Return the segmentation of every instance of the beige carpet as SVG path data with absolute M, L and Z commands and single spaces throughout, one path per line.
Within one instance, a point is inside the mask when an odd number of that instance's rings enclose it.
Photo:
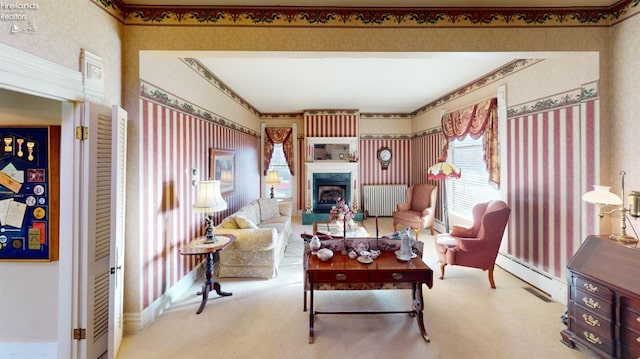
M 424 289 L 425 305 L 425 324 L 431 339 L 429 345 L 423 341 L 415 320 L 404 314 L 366 315 L 318 315 L 315 324 L 316 339 L 314 344 L 308 344 L 309 313 L 302 310 L 301 231 L 311 232 L 311 225 L 301 225 L 300 217 L 294 217 L 294 230 L 277 278 L 271 280 L 221 279 L 222 290 L 233 292 L 233 297 L 219 297 L 213 292 L 202 315 L 195 314 L 201 298 L 195 294 L 202 283 L 197 283 L 149 328 L 138 334 L 125 336 L 117 359 L 144 358 L 366 358 L 596 358 L 594 354 L 584 349 L 570 349 L 560 342 L 560 332 L 564 327 L 560 319 L 564 306 L 558 303 L 546 301 L 528 291 L 528 285 L 497 267 L 495 274 L 496 290 L 490 288 L 486 272 L 462 267 L 448 267 L 445 280 L 438 280 L 439 272 L 434 253 L 433 237 L 423 230 L 419 238 L 425 242 L 424 260 L 434 271 L 434 285 L 432 289 Z M 381 291 L 316 291 L 316 310 L 347 310 L 370 309 L 407 310 L 410 306 L 410 293 L 406 290 Z M 380 218 L 381 234 L 392 230 L 390 218 Z M 375 232 L 374 221 L 366 220 L 364 225 Z

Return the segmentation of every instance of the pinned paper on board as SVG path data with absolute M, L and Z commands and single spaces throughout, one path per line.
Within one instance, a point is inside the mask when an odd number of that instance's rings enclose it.
M 25 171 L 18 170 L 13 163 L 10 163 L 0 170 L 0 172 L 4 173 L 8 175 L 18 182 L 22 184 L 25 182 Z

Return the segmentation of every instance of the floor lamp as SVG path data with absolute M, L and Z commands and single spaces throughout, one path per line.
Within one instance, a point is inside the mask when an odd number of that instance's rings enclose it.
M 443 206 L 445 223 L 446 233 L 450 232 L 449 231 L 449 227 L 448 206 L 447 198 L 446 181 L 449 178 L 461 178 L 461 170 L 457 167 L 452 164 L 448 163 L 443 159 L 439 159 L 437 163 L 428 168 L 427 173 L 429 180 L 443 180 Z

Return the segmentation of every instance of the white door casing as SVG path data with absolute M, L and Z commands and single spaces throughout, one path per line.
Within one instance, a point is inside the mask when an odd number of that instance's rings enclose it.
M 123 335 L 124 274 L 124 249 L 126 206 L 126 150 L 127 128 L 127 112 L 119 106 L 113 106 L 112 153 L 113 159 L 112 163 L 111 184 L 111 257 L 110 262 L 112 266 L 110 270 L 111 276 L 109 283 L 109 309 L 108 354 L 108 359 L 114 359 L 118 352 Z

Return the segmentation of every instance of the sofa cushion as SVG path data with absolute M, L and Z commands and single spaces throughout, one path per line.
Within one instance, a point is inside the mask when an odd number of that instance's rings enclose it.
M 256 224 L 261 222 L 259 206 L 257 201 L 254 201 L 242 207 L 238 212 L 236 212 L 235 216 L 241 216 Z
M 237 215 L 234 217 L 235 221 L 240 229 L 259 229 L 259 228 L 254 222 L 242 215 Z
M 280 213 L 278 203 L 275 198 L 258 198 L 258 203 L 260 211 L 260 222 L 266 221 L 276 217 L 280 217 Z

